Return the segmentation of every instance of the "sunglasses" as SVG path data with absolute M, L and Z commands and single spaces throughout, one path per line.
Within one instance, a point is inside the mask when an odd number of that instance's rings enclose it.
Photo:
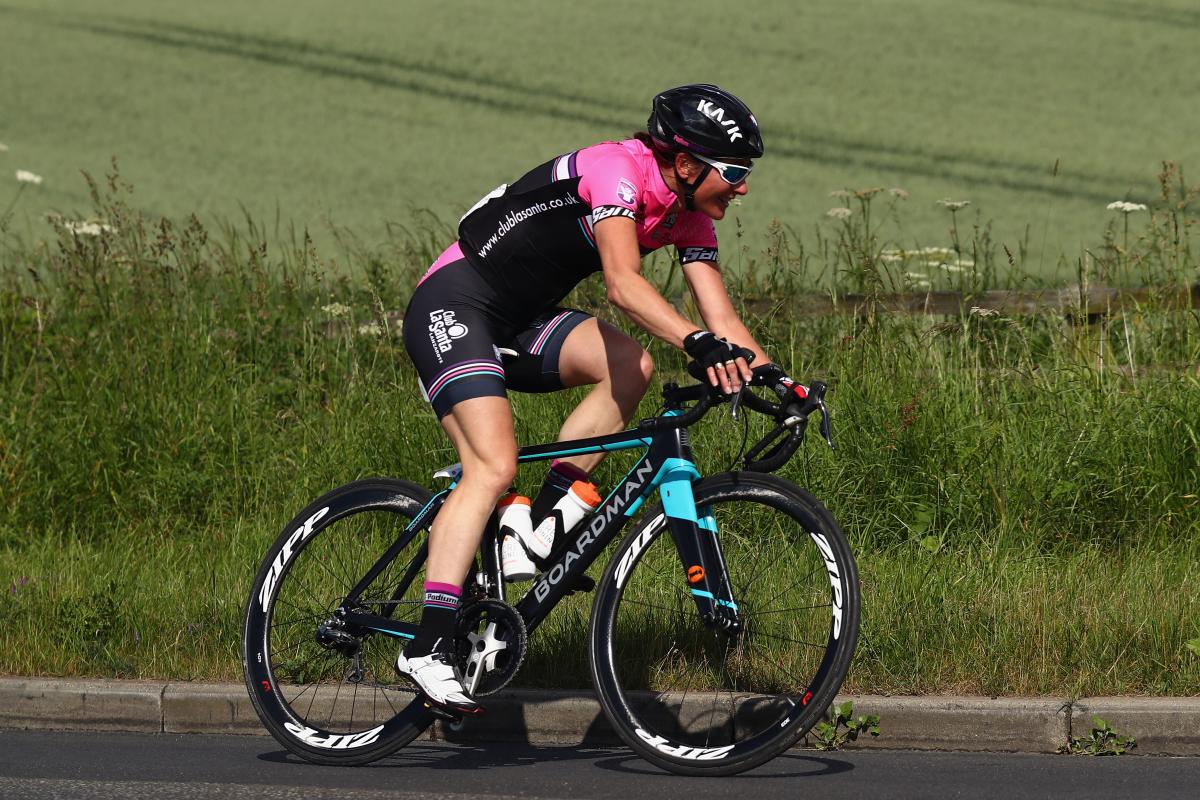
M 727 163 L 710 159 L 695 153 L 690 153 L 691 156 L 715 169 L 723 180 L 730 185 L 737 185 L 745 181 L 753 168 L 753 164 L 747 165 Z

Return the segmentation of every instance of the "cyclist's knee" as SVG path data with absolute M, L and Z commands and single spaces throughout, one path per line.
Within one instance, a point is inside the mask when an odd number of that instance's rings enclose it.
M 635 389 L 640 396 L 650 384 L 654 369 L 654 364 L 652 356 L 635 341 L 629 340 L 627 346 L 608 361 L 609 375 L 621 388 L 631 391 Z
M 640 357 L 637 362 L 636 372 L 631 373 L 630 379 L 638 381 L 643 392 L 649 385 L 653 375 L 655 365 L 652 357 L 648 351 L 642 350 Z
M 509 452 L 507 448 L 496 448 L 501 452 L 480 453 L 476 458 L 464 459 L 461 483 L 468 483 L 478 488 L 498 495 L 511 487 L 517 475 L 517 463 L 515 450 Z

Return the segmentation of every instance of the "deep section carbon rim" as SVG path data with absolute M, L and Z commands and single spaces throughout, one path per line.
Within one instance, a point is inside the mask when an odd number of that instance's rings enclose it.
M 379 758 L 408 742 L 429 725 L 429 717 L 410 687 L 397 679 L 393 663 L 404 639 L 354 628 L 339 620 L 335 612 L 350 590 L 395 540 L 427 501 L 423 491 L 405 482 L 377 479 L 358 482 L 331 492 L 311 505 L 287 526 L 269 553 L 254 585 L 247 609 L 244 654 L 248 688 L 263 721 L 280 742 L 304 758 L 322 763 L 360 763 Z M 399 555 L 361 595 L 361 610 L 415 623 L 419 620 L 422 601 L 422 573 L 406 574 L 426 537 L 421 535 Z
M 841 685 L 856 643 L 859 608 L 857 578 L 852 556 L 834 519 L 812 496 L 775 476 L 718 476 L 696 485 L 698 516 L 714 518 L 743 629 L 736 635 L 711 629 L 701 621 L 661 507 L 650 511 L 618 548 L 597 597 L 592 639 L 593 673 L 608 714 L 627 742 L 650 760 L 670 770 L 692 774 L 731 774 L 760 764 L 793 744 L 816 722 Z

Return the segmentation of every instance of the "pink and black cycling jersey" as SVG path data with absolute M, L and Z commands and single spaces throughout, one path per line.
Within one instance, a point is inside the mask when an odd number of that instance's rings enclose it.
M 671 209 L 678 198 L 665 183 L 652 150 L 639 140 L 601 143 L 555 158 L 531 170 L 513 184 L 500 186 L 472 208 L 460 221 L 459 240 L 444 252 L 425 277 L 459 258 L 465 258 L 499 297 L 499 306 L 530 315 L 555 305 L 580 281 L 602 268 L 593 233 L 595 224 L 610 217 L 627 217 L 635 221 L 638 244 L 643 255 L 669 244 L 676 247 L 681 263 L 717 260 L 717 242 L 712 219 L 699 212 Z
M 402 336 L 425 393 L 440 418 L 461 401 L 482 396 L 505 396 L 507 388 L 530 393 L 563 389 L 558 358 L 568 335 L 591 316 L 558 305 L 576 284 L 601 268 L 593 227 L 608 217 L 624 216 L 634 221 L 642 255 L 666 245 L 675 245 L 681 262 L 717 261 L 716 237 L 711 219 L 699 212 L 671 211 L 677 196 L 667 187 L 651 150 L 638 140 L 603 143 L 555 158 L 488 194 L 460 221 L 459 240 L 444 251 L 418 284 L 405 313 Z

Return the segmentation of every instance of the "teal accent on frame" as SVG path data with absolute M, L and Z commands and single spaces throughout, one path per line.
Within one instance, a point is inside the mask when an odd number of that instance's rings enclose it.
M 617 492 L 623 489 L 630 479 L 645 462 L 644 453 L 643 458 L 639 459 L 629 470 L 625 475 L 614 487 L 597 508 L 604 508 Z M 626 516 L 630 516 L 641 504 L 645 495 L 639 498 L 622 512 Z M 652 486 L 652 482 L 647 482 L 647 493 Z
M 668 517 L 697 522 L 695 501 L 691 488 L 692 481 L 699 477 L 699 471 L 692 462 L 684 459 L 671 458 L 665 460 L 654 480 L 656 484 L 660 482 L 660 492 L 665 513 Z
M 703 590 L 695 589 L 690 589 L 692 595 L 698 596 L 707 598 L 711 600 L 715 598 L 712 593 Z
M 686 459 L 674 458 L 667 458 L 652 481 L 656 484 L 669 480 L 681 480 L 684 476 L 670 477 L 673 472 L 685 472 L 687 480 L 692 481 L 696 480 L 700 477 L 700 473 L 694 463 Z
M 393 637 L 411 639 L 415 638 L 415 634 L 409 634 L 378 627 L 372 627 L 372 629 Z
M 665 481 L 661 486 L 660 490 L 664 511 L 667 517 L 689 521 L 697 522 L 693 495 L 691 491 L 691 483 L 687 480 Z
M 698 522 L 698 527 L 702 529 L 717 533 L 717 528 L 715 518 L 712 513 L 711 506 L 707 505 L 700 509 L 700 516 Z
M 519 455 L 517 460 L 521 462 L 538 461 L 563 456 L 601 452 L 609 452 L 640 447 L 648 448 L 652 441 L 649 437 L 631 439 L 627 441 L 604 445 L 596 445 L 578 448 L 572 448 L 531 455 Z
M 725 606 L 730 608 L 734 610 L 738 610 L 738 606 L 734 602 L 726 600 L 721 599 L 717 599 L 716 601 L 718 605 Z

